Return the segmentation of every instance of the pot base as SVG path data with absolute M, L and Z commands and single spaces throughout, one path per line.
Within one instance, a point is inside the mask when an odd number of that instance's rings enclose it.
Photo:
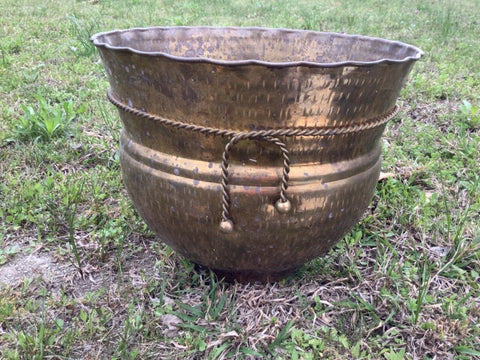
M 295 268 L 277 272 L 260 272 L 251 270 L 239 271 L 230 271 L 211 269 L 219 280 L 223 280 L 228 283 L 234 283 L 236 282 L 244 284 L 257 282 L 265 284 L 266 283 L 274 283 L 286 278 L 294 273 L 300 269 L 300 267 Z M 195 268 L 200 270 L 209 269 L 204 266 L 196 264 Z

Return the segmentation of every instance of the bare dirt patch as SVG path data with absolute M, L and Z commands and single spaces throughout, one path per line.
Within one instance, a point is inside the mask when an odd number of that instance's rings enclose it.
M 0 286 L 5 286 L 14 287 L 22 283 L 25 279 L 40 278 L 48 282 L 57 282 L 63 278 L 64 278 L 65 274 L 71 272 L 71 266 L 67 264 L 58 264 L 51 255 L 43 253 L 32 253 L 27 255 L 19 255 L 10 260 L 8 263 L 0 267 Z

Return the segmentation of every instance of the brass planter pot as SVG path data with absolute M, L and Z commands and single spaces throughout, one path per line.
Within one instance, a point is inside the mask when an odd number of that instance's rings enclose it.
M 379 174 L 381 161 L 381 137 L 386 123 L 396 112 L 396 99 L 415 61 L 423 55 L 420 49 L 409 45 L 377 38 L 283 29 L 190 27 L 156 27 L 99 33 L 91 38 L 99 50 L 111 87 L 108 98 L 118 107 L 123 124 L 120 148 L 123 179 L 132 201 L 149 226 L 173 249 L 197 263 L 240 281 L 276 281 L 326 251 L 347 233 L 359 219 L 371 200 Z

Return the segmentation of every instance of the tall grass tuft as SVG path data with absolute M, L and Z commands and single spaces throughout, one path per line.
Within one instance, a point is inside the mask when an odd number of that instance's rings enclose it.
M 97 21 L 93 17 L 88 20 L 82 20 L 78 18 L 74 15 L 67 16 L 71 23 L 71 29 L 72 33 L 76 39 L 79 44 L 79 48 L 74 48 L 75 53 L 80 56 L 90 56 L 96 53 L 96 48 L 90 40 L 91 36 L 98 30 L 99 26 Z

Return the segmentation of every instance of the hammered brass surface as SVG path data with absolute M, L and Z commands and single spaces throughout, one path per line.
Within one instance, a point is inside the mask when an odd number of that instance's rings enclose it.
M 228 225 L 221 231 L 221 155 L 229 139 L 166 126 L 124 111 L 119 112 L 124 125 L 121 137 L 120 150 L 123 179 L 131 199 L 146 222 L 165 243 L 194 262 L 240 280 L 274 281 L 325 252 L 348 232 L 365 210 L 373 195 L 381 165 L 381 137 L 385 125 L 358 132 L 332 136 L 282 137 L 289 152 L 291 161 L 287 195 L 289 203 L 277 208 L 279 179 L 282 175 L 282 157 L 276 145 L 265 141 L 241 140 L 232 150 L 228 162 L 232 228 Z M 390 112 L 414 63 L 423 53 L 415 47 L 382 39 L 326 33 L 277 29 L 189 27 L 162 28 L 158 27 L 101 33 L 91 38 L 99 51 L 111 85 L 111 95 L 131 107 L 142 111 L 191 124 L 238 131 L 285 128 L 339 126 L 364 122 Z

